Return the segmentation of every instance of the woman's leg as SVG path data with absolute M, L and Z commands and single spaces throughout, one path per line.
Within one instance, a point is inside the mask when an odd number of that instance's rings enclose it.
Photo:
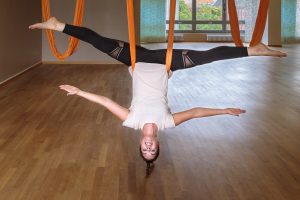
M 101 51 L 121 62 L 129 66 L 131 65 L 130 44 L 126 42 L 109 38 L 104 37 L 98 34 L 92 30 L 84 27 L 80 27 L 66 24 L 62 32 L 69 35 L 91 44 L 96 48 Z M 165 58 L 166 50 L 162 50 L 159 54 L 157 50 L 150 50 L 137 45 L 136 48 L 136 62 L 156 63 L 165 64 Z
M 207 50 L 207 51 L 184 50 L 175 49 L 172 61 L 172 65 L 171 70 L 174 71 L 181 69 L 190 68 L 195 66 L 209 63 L 220 60 L 239 58 L 250 56 L 265 56 L 284 57 L 287 55 L 281 52 L 270 49 L 265 45 L 261 43 L 253 47 L 236 47 L 222 46 Z
M 92 45 L 99 50 L 107 54 L 117 60 L 129 66 L 131 65 L 130 52 L 129 44 L 126 42 L 109 38 L 104 37 L 98 34 L 92 30 L 87 28 L 66 24 L 59 21 L 53 17 L 45 22 L 41 23 L 37 23 L 28 27 L 31 29 L 48 29 L 56 31 L 62 32 Z M 139 46 L 136 46 L 137 56 L 137 62 L 147 62 L 147 56 L 151 50 L 149 50 Z
M 75 26 L 73 25 L 66 24 L 65 27 L 62 32 L 73 37 L 77 38 L 82 41 L 89 43 L 97 49 L 115 59 L 127 65 L 128 66 L 130 66 L 131 62 L 130 57 L 130 52 L 126 53 L 129 49 L 128 45 L 126 42 L 113 39 L 104 37 L 98 34 L 92 30 L 88 28 Z
M 130 47 L 129 43 L 122 41 L 104 37 L 98 34 L 92 30 L 84 27 L 80 27 L 66 24 L 63 32 L 69 35 L 91 44 L 96 48 L 130 67 L 131 63 Z M 150 50 L 137 45 L 136 48 L 136 62 L 157 63 L 161 64 L 165 64 L 166 51 L 165 49 L 159 50 Z
M 190 68 L 195 66 L 213 62 L 216 61 L 230 59 L 239 58 L 248 56 L 248 52 L 246 47 L 241 47 L 243 48 L 235 47 L 222 46 L 214 48 L 204 51 L 186 50 L 182 50 L 181 54 L 182 60 L 182 65 L 176 65 L 176 63 L 172 64 L 172 71 L 185 68 Z

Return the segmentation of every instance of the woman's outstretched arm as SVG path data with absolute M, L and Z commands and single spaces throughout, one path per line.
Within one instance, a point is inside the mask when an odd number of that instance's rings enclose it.
M 77 95 L 84 98 L 88 100 L 99 104 L 103 106 L 116 116 L 123 121 L 125 121 L 126 120 L 129 113 L 129 110 L 121 106 L 115 102 L 108 98 L 103 96 L 97 95 L 87 92 L 81 90 L 73 86 L 67 85 L 62 85 L 61 84 L 60 89 L 64 90 L 68 92 L 67 95 Z
M 247 111 L 237 108 L 230 108 L 222 109 L 204 108 L 198 107 L 196 108 L 192 108 L 192 109 L 177 113 L 173 114 L 173 118 L 176 126 L 182 123 L 191 119 L 196 118 L 206 117 L 220 115 L 227 115 L 225 114 L 237 116 L 244 113 Z

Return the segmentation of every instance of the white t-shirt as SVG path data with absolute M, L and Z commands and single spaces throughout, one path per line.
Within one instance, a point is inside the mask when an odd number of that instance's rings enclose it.
M 166 66 L 161 64 L 151 63 L 144 63 L 140 62 L 136 63 L 134 71 L 132 72 L 131 67 L 129 67 L 129 71 L 132 77 L 133 91 L 133 98 L 129 109 L 130 111 L 127 119 L 123 122 L 123 126 L 126 126 L 135 129 L 142 129 L 145 123 L 155 123 L 159 130 L 175 127 L 175 125 L 173 117 L 168 106 L 167 96 L 168 84 L 168 80 L 169 76 L 166 70 Z

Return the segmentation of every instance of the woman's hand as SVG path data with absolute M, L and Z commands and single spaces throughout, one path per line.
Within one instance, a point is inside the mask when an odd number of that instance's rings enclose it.
M 227 108 L 223 110 L 227 113 L 226 114 L 238 116 L 241 114 L 246 113 L 246 110 L 244 110 L 237 108 Z
M 59 88 L 68 92 L 67 95 L 67 96 L 70 95 L 74 95 L 78 94 L 81 90 L 73 86 L 69 85 L 60 85 Z

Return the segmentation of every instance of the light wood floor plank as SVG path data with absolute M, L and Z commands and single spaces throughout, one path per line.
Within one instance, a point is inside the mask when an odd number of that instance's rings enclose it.
M 107 96 L 128 107 L 131 99 L 131 79 L 126 67 L 121 65 L 42 65 L 0 87 L 0 199 L 11 200 L 69 199 L 76 200 L 108 199 L 113 200 L 139 200 L 143 199 L 156 200 L 194 200 L 293 200 L 300 199 L 300 60 L 299 55 L 300 45 L 291 45 L 283 49 L 290 55 L 284 59 L 265 57 L 246 58 L 217 62 L 182 71 L 175 72 L 169 83 L 169 104 L 172 111 L 176 112 L 196 106 L 207 107 L 229 107 L 238 106 L 246 109 L 247 113 L 239 117 L 222 116 L 192 120 L 172 129 L 159 133 L 161 154 L 150 177 L 145 179 L 145 165 L 138 153 L 139 132 L 121 126 L 121 122 L 103 108 L 78 97 L 67 96 L 57 88 L 61 84 L 72 84 L 88 91 Z M 186 48 L 203 49 L 212 47 L 216 44 L 184 44 L 175 44 L 176 48 Z

